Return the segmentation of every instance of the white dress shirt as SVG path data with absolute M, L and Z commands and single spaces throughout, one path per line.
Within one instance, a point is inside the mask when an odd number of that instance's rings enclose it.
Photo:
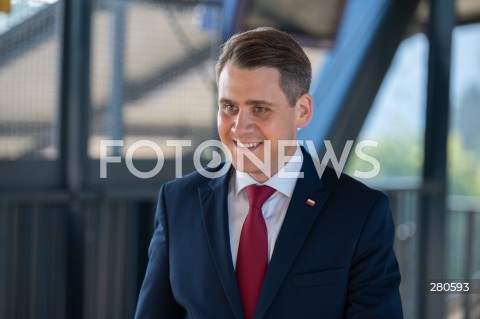
M 249 209 L 249 204 L 245 189 L 245 187 L 253 184 L 269 186 L 277 190 L 271 197 L 267 199 L 262 208 L 262 213 L 265 220 L 268 234 L 268 260 L 270 261 L 275 245 L 276 241 L 285 217 L 296 183 L 298 177 L 303 163 L 303 154 L 298 146 L 293 156 L 277 173 L 264 183 L 262 184 L 254 180 L 250 175 L 235 171 L 230 180 L 227 201 L 228 199 L 228 209 L 229 225 L 230 243 L 234 268 L 236 265 L 236 261 L 241 231 Z

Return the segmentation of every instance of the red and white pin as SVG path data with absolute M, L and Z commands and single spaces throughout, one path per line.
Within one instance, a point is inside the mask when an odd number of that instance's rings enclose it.
M 311 200 L 313 199 L 308 199 L 306 202 L 308 205 L 313 206 L 315 205 L 315 201 Z

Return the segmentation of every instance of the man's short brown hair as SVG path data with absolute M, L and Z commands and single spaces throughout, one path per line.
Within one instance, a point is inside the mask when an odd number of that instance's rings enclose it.
M 270 27 L 263 27 L 237 34 L 233 36 L 223 45 L 219 59 L 216 65 L 216 78 L 218 83 L 219 76 L 227 62 L 231 62 L 233 66 L 240 68 L 253 69 L 261 67 L 273 67 L 279 70 L 280 74 L 280 87 L 283 91 L 290 105 L 294 106 L 301 95 L 309 91 L 311 79 L 311 65 L 309 60 L 305 53 L 298 43 L 288 34 Z

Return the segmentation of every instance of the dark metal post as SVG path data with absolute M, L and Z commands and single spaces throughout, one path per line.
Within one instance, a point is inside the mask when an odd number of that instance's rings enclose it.
M 423 174 L 424 185 L 433 186 L 433 191 L 428 193 L 422 198 L 420 214 L 419 281 L 419 313 L 417 318 L 445 318 L 444 294 L 428 294 L 425 287 L 426 283 L 435 279 L 439 280 L 446 279 L 445 264 L 445 238 L 447 163 L 447 140 L 449 128 L 450 74 L 451 41 L 455 18 L 454 0 L 436 0 L 430 2 L 430 21 L 428 27 L 429 49 L 427 101 Z
M 60 106 L 61 120 L 61 141 L 60 145 L 64 186 L 73 192 L 78 192 L 83 188 L 87 157 L 88 129 L 88 118 L 90 102 L 89 94 L 90 40 L 90 26 L 91 0 L 66 0 L 65 5 L 64 33 L 63 42 L 63 62 Z
M 71 206 L 66 207 L 66 233 L 67 238 L 65 256 L 58 256 L 67 262 L 66 273 L 66 317 L 74 319 L 83 319 L 84 289 L 84 230 L 84 218 L 79 197 L 84 188 L 86 172 L 88 135 L 88 119 L 90 104 L 89 92 L 90 42 L 90 30 L 91 0 L 65 0 L 64 15 L 64 33 L 63 38 L 60 111 L 60 157 L 62 170 L 62 187 L 69 191 L 72 196 Z

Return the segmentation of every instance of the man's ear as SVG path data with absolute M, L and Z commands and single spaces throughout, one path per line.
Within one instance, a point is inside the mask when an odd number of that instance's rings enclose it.
M 297 120 L 296 127 L 298 128 L 302 128 L 306 126 L 310 121 L 312 117 L 313 113 L 312 98 L 310 94 L 306 93 L 305 93 L 298 99 L 295 108 L 296 106 L 297 112 Z

